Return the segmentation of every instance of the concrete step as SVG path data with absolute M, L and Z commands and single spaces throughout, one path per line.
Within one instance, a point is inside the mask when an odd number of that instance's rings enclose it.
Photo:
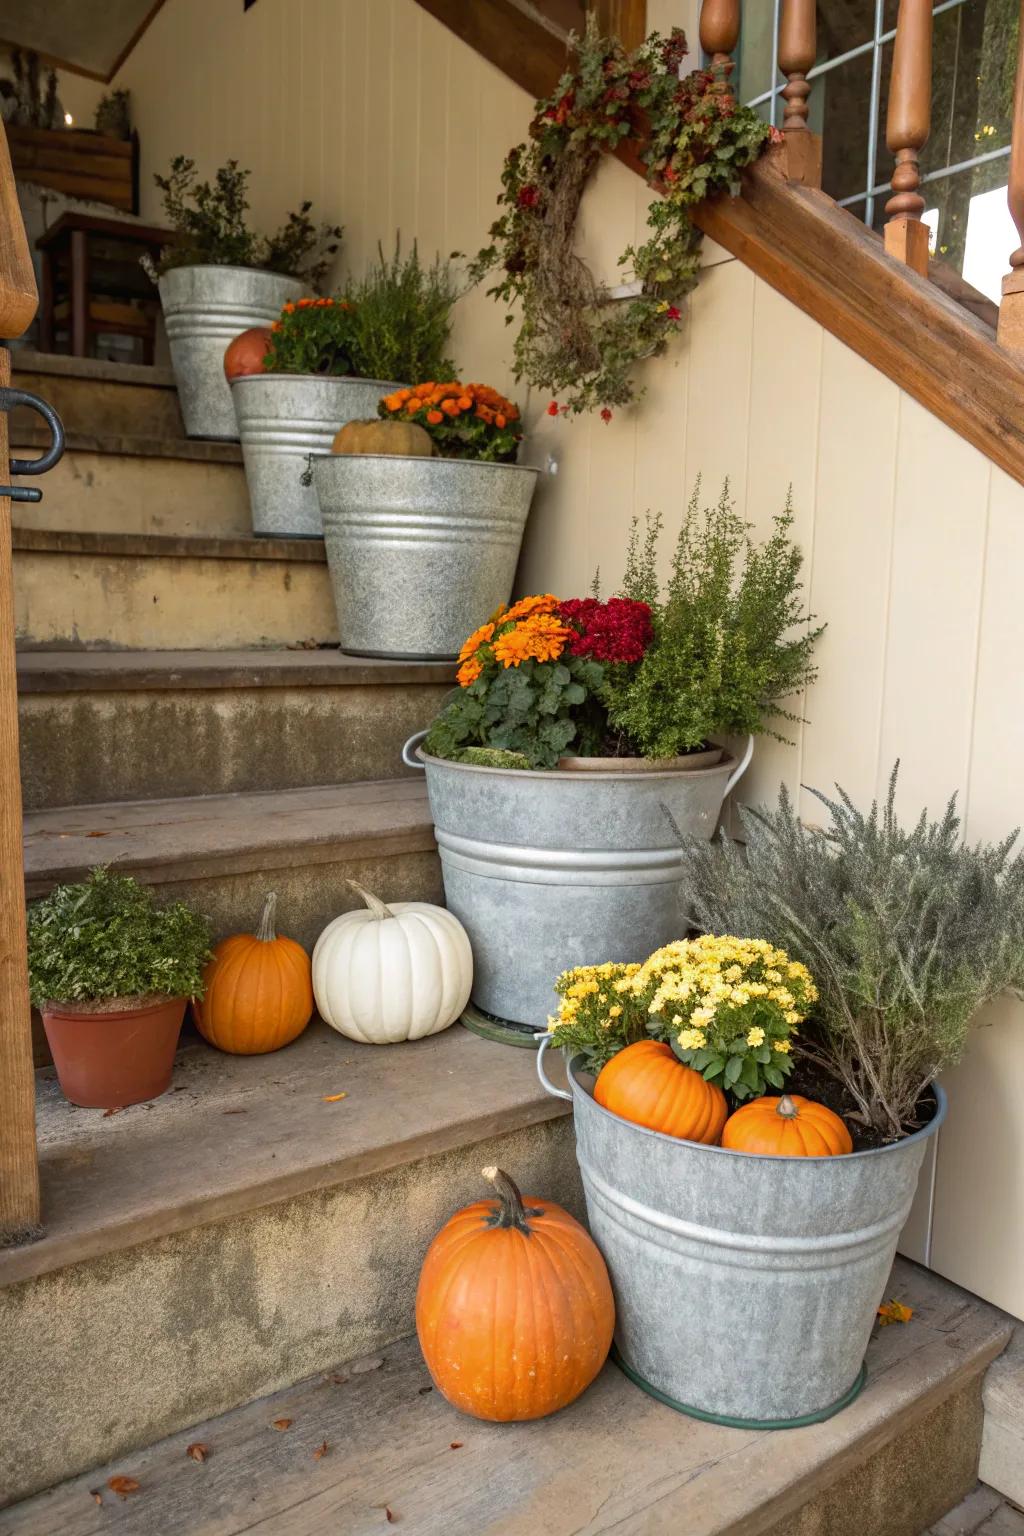
M 210 916 L 217 938 L 235 931 L 251 931 L 268 889 L 277 890 L 280 929 L 310 948 L 329 918 L 358 904 L 345 881 L 351 876 L 386 900 L 441 900 L 441 881 L 425 784 L 415 778 L 264 792 L 103 803 L 30 812 L 25 819 L 26 896 L 31 900 L 59 883 L 81 879 L 94 865 L 110 863 L 157 888 L 162 899 L 182 897 Z M 264 752 L 273 756 L 275 744 L 268 741 Z
M 985 1385 L 985 1419 L 980 1471 L 983 1481 L 1024 1509 L 1024 1324 L 1018 1324 L 1010 1345 L 988 1374 Z
M 97 1536 L 115 1526 L 120 1536 L 209 1536 L 309 1536 L 329 1530 L 364 1536 L 396 1526 L 422 1536 L 770 1536 L 918 1536 L 975 1485 L 982 1375 L 1007 1337 L 1002 1316 L 946 1283 L 900 1260 L 891 1279 L 892 1290 L 916 1309 L 912 1323 L 879 1331 L 868 1349 L 868 1386 L 851 1406 L 823 1425 L 773 1433 L 727 1429 L 689 1419 L 641 1394 L 610 1364 L 579 1402 L 548 1420 L 522 1425 L 492 1425 L 461 1417 L 433 1388 L 412 1336 L 347 1365 L 321 1352 L 314 1374 L 288 1388 L 116 1459 L 7 1512 L 8 1536 Z M 120 1500 L 106 1485 L 117 1475 L 134 1478 L 139 1490 Z M 198 1467 L 185 1452 L 195 1441 L 206 1447 L 207 1459 Z M 699 1347 L 700 1318 L 692 1321 Z M 451 1208 L 463 1198 L 452 1189 Z
M 64 459 L 45 478 L 15 477 L 15 484 L 35 485 L 44 491 L 40 504 L 16 504 L 12 513 L 15 525 L 23 528 L 172 535 L 245 536 L 251 534 L 251 518 L 239 445 L 189 440 L 185 438 L 172 371 L 20 350 L 14 357 L 14 384 L 50 402 L 60 414 L 68 437 Z M 50 436 L 35 413 L 19 408 L 10 416 L 11 444 L 20 457 L 34 457 Z
M 428 724 L 455 680 L 451 664 L 361 660 L 332 651 L 22 652 L 17 659 L 23 796 L 26 808 L 286 788 L 395 777 L 405 773 L 399 751 L 407 737 Z
M 58 650 L 202 650 L 337 644 L 337 625 L 323 544 L 321 540 L 189 537 L 18 528 L 13 530 L 16 635 L 19 648 Z
M 532 1053 L 484 1042 L 458 1026 L 415 1044 L 386 1048 L 358 1046 L 317 1022 L 294 1044 L 270 1057 L 230 1058 L 194 1039 L 180 1050 L 172 1089 L 159 1100 L 111 1115 L 69 1107 L 47 1072 L 38 1074 L 38 1113 L 45 1235 L 36 1242 L 0 1252 L 0 1356 L 7 1423 L 0 1439 L 0 1505 L 315 1372 L 337 1359 L 379 1351 L 410 1331 L 418 1266 L 430 1238 L 455 1207 L 480 1196 L 480 1168 L 496 1161 L 533 1188 L 579 1210 L 580 1191 L 566 1106 L 539 1089 Z M 96 1508 L 86 1495 L 67 1532 Z M 146 1536 L 166 1536 L 161 1516 L 154 1512 Z M 0 1517 L 5 1534 L 22 1515 L 9 1510 Z

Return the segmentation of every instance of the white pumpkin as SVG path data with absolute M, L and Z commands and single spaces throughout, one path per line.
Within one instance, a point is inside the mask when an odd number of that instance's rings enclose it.
M 367 905 L 336 917 L 320 934 L 312 955 L 313 990 L 320 1016 L 341 1034 L 363 1043 L 386 1044 L 418 1039 L 450 1027 L 465 1009 L 472 986 L 473 962 L 469 939 L 461 923 L 447 910 L 427 903 L 401 902 L 389 907 L 353 881 L 348 882 Z

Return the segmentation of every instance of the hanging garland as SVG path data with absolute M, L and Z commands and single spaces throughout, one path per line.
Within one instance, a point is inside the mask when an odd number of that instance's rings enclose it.
M 676 29 L 665 39 L 654 33 L 631 54 L 618 41 L 601 38 L 592 19 L 582 40 L 575 40 L 575 66 L 563 75 L 551 98 L 537 102 L 528 143 L 515 146 L 506 157 L 498 202 L 504 211 L 490 229 L 491 244 L 479 252 L 470 269 L 477 282 L 496 269 L 501 274 L 491 294 L 521 315 L 514 348 L 516 378 L 555 395 L 548 413 L 576 414 L 599 407 L 606 422 L 613 406 L 627 406 L 642 393 L 632 378 L 635 364 L 661 353 L 682 322 L 681 303 L 697 283 L 702 235 L 692 220 L 691 209 L 718 192 L 738 193 L 740 174 L 778 134 L 751 109 L 733 102 L 720 75 L 699 69 L 680 78 L 680 64 L 688 52 L 683 31 Z M 648 216 L 649 238 L 639 247 L 627 246 L 618 263 L 643 284 L 640 294 L 626 300 L 614 299 L 573 248 L 581 199 L 599 161 L 628 138 L 636 138 L 649 186 L 664 194 L 653 202 Z

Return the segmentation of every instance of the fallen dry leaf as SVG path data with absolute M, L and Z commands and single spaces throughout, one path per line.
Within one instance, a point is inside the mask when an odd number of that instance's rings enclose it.
M 329 1442 L 325 1439 L 312 1453 L 313 1459 L 318 1460 L 322 1459 L 327 1453 L 329 1449 Z
M 455 1450 L 462 1448 L 464 1443 L 458 1441 L 454 1441 L 450 1443 L 450 1449 Z
M 330 1373 L 324 1376 L 324 1381 L 330 1384 L 338 1385 L 347 1384 L 348 1377 L 339 1373 Z
M 209 1455 L 208 1447 L 202 1443 L 196 1442 L 189 1445 L 186 1450 L 186 1454 L 194 1461 L 200 1463 L 205 1461 Z
M 384 1506 L 385 1517 L 388 1523 L 397 1523 L 398 1518 L 389 1506 Z
M 895 1300 L 892 1299 L 878 1308 L 879 1325 L 883 1327 L 893 1323 L 906 1323 L 913 1317 L 913 1309 Z
M 107 1118 L 122 1112 L 125 1106 L 114 1106 L 105 1110 L 102 1117 Z
M 90 838 L 101 838 L 110 834 L 106 831 L 94 830 L 86 833 L 86 836 Z
M 433 1387 L 429 1385 L 418 1389 L 418 1395 L 427 1395 L 433 1391 Z
M 108 1481 L 107 1485 L 109 1489 L 122 1497 L 139 1490 L 140 1486 L 139 1482 L 130 1476 L 112 1476 Z
M 93 1489 L 95 1490 L 90 1490 L 90 1494 L 96 1504 L 102 1506 L 103 1501 L 102 1494 L 99 1490 Z
M 349 1369 L 352 1374 L 364 1374 L 378 1369 L 382 1367 L 385 1360 L 381 1357 L 366 1357 L 350 1364 Z
M 348 1097 L 348 1092 L 341 1092 L 336 1094 L 324 1096 L 322 1100 L 324 1102 L 330 1103 L 337 1102 Z
M 294 1421 L 290 1418 L 280 1418 L 273 1421 L 272 1427 L 279 1431 L 284 1431 L 290 1428 Z

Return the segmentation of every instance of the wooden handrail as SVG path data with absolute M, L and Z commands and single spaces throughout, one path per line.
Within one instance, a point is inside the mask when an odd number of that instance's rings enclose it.
M 1021 2 L 1007 197 L 1009 210 L 1018 236 L 1018 247 L 1010 256 L 1010 271 L 1002 281 L 1002 301 L 999 312 L 998 339 L 1011 352 L 1024 357 L 1024 0 Z
M 25 913 L 14 622 L 10 500 L 0 496 L 0 1243 L 24 1239 L 38 1228 L 40 1213 L 38 1162 L 35 1135 L 35 1096 L 25 934 Z M 22 334 L 34 316 L 37 301 L 34 276 L 12 175 L 5 132 L 0 124 L 0 337 L 13 338 Z M 0 411 L 0 485 L 9 483 L 7 415 Z M 0 388 L 10 384 L 10 352 L 0 346 Z
M 924 199 L 918 190 L 920 183 L 919 153 L 929 137 L 932 75 L 932 0 L 900 0 L 894 46 L 887 119 L 886 142 L 896 161 L 891 183 L 894 195 L 886 203 L 885 251 L 906 263 L 923 276 L 927 276 L 928 264 L 929 230 L 920 217 L 924 210 Z
M 788 81 L 781 94 L 786 104 L 782 128 L 786 140 L 788 177 L 807 185 L 821 186 L 822 157 L 820 136 L 811 133 L 808 125 L 809 99 L 812 87 L 806 76 L 815 63 L 817 49 L 815 0 L 782 0 L 778 44 L 778 66 Z

